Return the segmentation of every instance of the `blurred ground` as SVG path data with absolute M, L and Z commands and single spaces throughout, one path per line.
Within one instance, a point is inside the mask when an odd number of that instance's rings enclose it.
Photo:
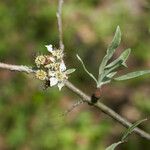
M 50 88 L 44 92 L 42 89 L 42 83 L 31 76 L 15 72 L 0 70 L 0 150 L 77 150 L 102 150 L 113 142 L 117 142 L 124 130 L 123 127 L 98 110 L 86 105 L 82 105 L 65 117 L 58 116 L 67 109 L 78 97 L 71 92 L 65 87 L 60 93 L 57 88 Z M 65 59 L 67 66 L 77 68 L 76 72 L 69 79 L 84 91 L 92 95 L 94 88 L 93 83 L 79 65 L 75 55 L 78 53 L 83 59 L 90 71 L 96 74 L 100 62 L 105 53 L 106 49 L 112 38 L 117 25 L 120 25 L 122 32 L 122 43 L 115 54 L 114 58 L 119 55 L 122 50 L 130 47 L 132 51 L 128 64 L 129 68 L 120 72 L 121 73 L 133 70 L 147 69 L 150 68 L 150 2 L 147 0 L 97 0 L 64 0 L 65 2 L 63 9 L 64 39 L 66 50 L 66 55 Z M 43 45 L 52 44 L 58 47 L 58 35 L 56 15 L 57 3 L 55 0 L 34 0 L 30 1 L 24 0 L 0 0 L 0 61 L 13 64 L 19 64 L 32 65 L 36 55 L 40 53 L 46 53 L 46 49 Z M 125 117 L 132 122 L 150 116 L 150 79 L 148 75 L 144 77 L 124 82 L 113 83 L 103 88 L 103 102 Z M 149 150 L 150 144 L 144 139 L 134 134 L 129 138 L 129 142 L 122 145 L 117 150 Z M 140 127 L 146 131 L 150 132 L 149 122 L 145 122 Z

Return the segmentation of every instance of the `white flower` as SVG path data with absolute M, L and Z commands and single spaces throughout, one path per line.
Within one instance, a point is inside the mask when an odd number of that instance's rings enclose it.
M 66 67 L 64 62 L 63 59 L 60 65 L 60 71 L 65 71 L 66 69 Z
M 51 87 L 57 84 L 58 83 L 58 79 L 54 77 L 51 77 L 50 80 L 50 85 Z
M 42 55 L 37 57 L 35 61 L 36 64 L 38 68 L 42 69 L 36 72 L 36 77 L 41 80 L 47 80 L 48 78 L 51 87 L 57 85 L 60 91 L 64 85 L 65 87 L 65 82 L 68 78 L 68 74 L 74 72 L 74 69 L 67 70 L 66 66 L 64 62 L 63 57 L 64 55 L 63 50 L 59 49 L 55 49 L 51 44 L 49 45 L 45 45 L 45 46 L 50 53 L 51 54 L 46 55 Z
M 50 85 L 51 87 L 55 85 L 57 85 L 60 91 L 64 85 L 64 81 L 60 81 L 55 77 L 51 77 L 50 80 Z
M 58 60 L 61 60 L 63 57 L 63 51 L 59 49 L 54 49 L 56 50 L 52 51 L 52 55 Z
M 64 82 L 59 82 L 58 85 L 59 90 L 61 90 L 64 85 Z
M 57 85 L 59 89 L 59 92 L 65 84 L 64 85 L 64 81 L 60 81 L 56 78 L 55 77 L 51 77 L 50 80 L 50 85 L 51 87 L 57 84 Z
M 55 72 L 50 70 L 48 70 L 48 76 L 50 77 L 54 77 L 55 76 Z
M 48 51 L 52 53 L 53 51 L 53 47 L 50 43 L 50 45 L 45 45 L 45 47 L 46 47 Z
M 67 77 L 65 72 L 57 71 L 58 72 L 51 71 L 49 70 L 48 76 L 49 74 L 50 85 L 51 87 L 55 85 L 57 85 L 59 89 L 60 91 L 64 85 L 65 80 L 69 78 Z
M 51 44 L 49 45 L 45 45 L 45 46 L 50 53 L 51 53 L 54 58 L 54 59 L 59 60 L 61 60 L 63 57 L 63 51 L 60 49 L 54 49 L 52 45 Z M 53 60 L 53 62 L 54 62 L 54 61 Z

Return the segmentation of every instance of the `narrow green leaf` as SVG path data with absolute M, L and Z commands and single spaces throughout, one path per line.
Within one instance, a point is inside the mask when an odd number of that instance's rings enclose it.
M 131 52 L 131 49 L 130 48 L 126 49 L 120 56 L 120 59 L 124 61 L 122 62 L 126 62 Z
M 138 71 L 129 73 L 125 75 L 120 76 L 113 79 L 119 81 L 126 80 L 138 77 L 146 74 L 150 74 L 150 70 L 145 70 L 141 71 Z
M 131 50 L 132 49 L 127 49 L 123 52 L 122 52 L 120 56 L 115 60 L 106 66 L 105 69 L 107 69 L 113 67 L 115 65 L 120 61 L 122 61 L 122 65 L 124 66 L 126 61 L 128 58 L 130 54 Z
M 111 82 L 112 78 L 117 72 L 112 72 L 108 74 L 102 79 L 102 81 L 97 84 L 97 88 L 101 87 L 103 85 L 107 84 Z
M 119 60 L 115 65 L 110 68 L 109 68 L 105 70 L 104 71 L 104 76 L 106 76 L 111 73 L 116 71 L 117 73 L 118 68 L 122 68 L 120 67 L 124 66 L 124 63 L 123 65 L 121 60 Z
M 89 72 L 86 68 L 82 60 L 79 56 L 80 55 L 76 55 L 78 59 L 81 63 L 83 67 L 83 68 L 85 71 L 96 83 L 97 85 L 97 80 L 92 73 Z
M 110 58 L 111 58 L 115 50 L 119 45 L 121 41 L 121 31 L 119 26 L 117 26 L 117 27 L 114 38 L 113 39 L 107 50 L 107 54 L 108 53 Z
M 122 143 L 121 141 L 118 141 L 120 142 L 114 143 L 105 149 L 106 150 L 115 150 L 115 149 L 118 145 Z
M 100 87 L 105 84 L 109 83 L 111 82 L 103 82 L 105 81 L 109 81 L 107 80 L 111 81 L 112 78 L 115 74 L 116 76 L 117 70 L 117 69 L 121 67 L 122 65 L 123 67 L 122 62 L 120 59 L 115 65 L 110 68 L 107 69 L 103 71 L 103 72 L 99 78 L 98 81 L 97 87 Z
M 72 68 L 73 69 L 69 69 L 65 71 L 66 74 L 70 74 L 74 72 L 76 69 Z
M 109 60 L 113 55 L 115 51 L 115 50 L 119 45 L 121 41 L 121 33 L 120 28 L 118 25 L 117 27 L 114 38 L 113 39 L 107 50 L 107 52 L 100 65 L 99 70 L 99 75 L 102 74 L 103 71 L 106 65 Z
M 100 80 L 100 78 L 104 71 L 106 65 L 108 61 L 108 55 L 106 54 L 103 59 L 100 65 L 99 69 L 99 73 L 98 80 Z
M 131 134 L 136 127 L 143 122 L 147 120 L 148 119 L 143 119 L 141 120 L 140 120 L 136 122 L 129 128 L 127 130 L 124 134 L 121 140 L 122 142 L 126 140 L 125 139 L 130 135 L 128 134 Z
M 115 76 L 117 72 L 112 72 L 108 74 L 107 73 L 106 77 L 111 78 Z
M 101 85 L 103 84 L 101 83 L 103 79 L 106 75 L 104 70 L 106 65 L 107 65 L 107 63 L 111 57 L 112 57 L 114 53 L 116 48 L 119 46 L 121 39 L 121 33 L 119 25 L 116 30 L 115 35 L 112 41 L 107 50 L 107 52 L 102 61 L 99 67 L 98 83 L 97 86 L 98 87 Z M 110 82 L 105 82 L 108 83 Z
M 107 84 L 111 82 L 111 79 L 107 77 L 105 77 L 101 82 L 97 84 L 97 88 L 99 88 L 103 85 Z
M 109 77 L 107 76 L 113 72 L 116 72 L 114 75 L 118 72 L 116 71 L 122 67 L 127 67 L 125 62 L 126 62 L 127 59 L 131 51 L 131 49 L 128 49 L 124 51 L 119 57 L 120 58 L 118 58 L 111 63 L 105 67 L 104 73 L 102 74 L 100 80 L 101 78 L 100 83 L 102 81 L 105 76 Z M 112 75 L 111 79 L 113 77 Z

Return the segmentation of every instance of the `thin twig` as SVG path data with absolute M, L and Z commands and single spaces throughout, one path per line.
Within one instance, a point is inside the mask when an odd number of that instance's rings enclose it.
M 61 50 L 64 50 L 63 37 L 62 24 L 62 10 L 63 0 L 58 0 L 58 10 L 56 15 L 57 17 L 58 23 L 59 37 L 59 46 Z
M 112 118 L 114 119 L 124 126 L 128 128 L 129 127 L 132 125 L 131 123 L 126 120 L 126 119 L 122 117 L 110 108 L 108 107 L 104 104 L 99 101 L 93 105 L 96 107 Z M 73 84 L 68 81 L 66 81 L 65 84 L 69 89 L 75 93 L 81 98 L 82 98 L 83 102 L 89 103 L 91 102 L 91 98 L 79 89 L 73 85 Z M 30 68 L 31 67 L 24 66 L 10 65 L 8 64 L 0 63 L 0 68 L 11 70 L 18 71 L 20 71 L 28 73 L 32 73 L 35 71 Z M 136 133 L 142 137 L 146 139 L 150 140 L 150 134 L 138 128 L 135 128 L 134 131 Z
M 80 105 L 84 103 L 84 101 L 83 100 L 79 100 L 76 102 L 72 105 L 70 105 L 72 106 L 68 108 L 61 116 L 66 116 L 67 115 Z

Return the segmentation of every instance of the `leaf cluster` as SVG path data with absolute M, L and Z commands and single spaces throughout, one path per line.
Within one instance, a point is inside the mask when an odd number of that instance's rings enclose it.
M 80 61 L 83 67 L 83 68 L 90 77 L 95 81 L 97 88 L 99 88 L 103 85 L 110 83 L 112 80 L 119 81 L 126 80 L 138 77 L 143 75 L 148 74 L 150 73 L 150 70 L 146 70 L 131 72 L 121 76 L 114 77 L 118 72 L 121 69 L 125 67 L 126 69 L 127 67 L 127 66 L 126 62 L 131 52 L 131 50 L 130 48 L 123 51 L 118 58 L 109 63 L 110 60 L 114 54 L 116 50 L 119 46 L 121 41 L 121 31 L 119 26 L 118 25 L 113 39 L 111 43 L 108 47 L 106 53 L 106 54 L 103 59 L 100 65 L 99 66 L 98 78 L 96 80 L 96 77 L 91 73 L 88 70 L 85 66 L 84 63 L 81 58 L 77 55 L 78 60 Z

